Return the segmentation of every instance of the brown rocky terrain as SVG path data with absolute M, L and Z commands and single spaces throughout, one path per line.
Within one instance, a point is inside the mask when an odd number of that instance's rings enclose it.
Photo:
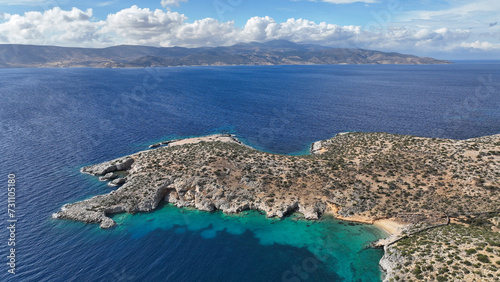
M 441 226 L 411 235 L 393 244 L 384 246 L 385 254 L 380 263 L 387 273 L 385 281 L 500 281 L 500 234 L 497 230 L 499 218 L 497 213 L 491 213 L 477 216 L 468 216 L 448 225 Z M 410 233 L 419 227 L 415 225 L 406 229 L 403 233 Z
M 436 139 L 380 133 L 342 133 L 330 139 L 314 143 L 311 147 L 311 155 L 303 156 L 278 155 L 259 151 L 246 146 L 230 135 L 218 135 L 153 144 L 154 149 L 141 152 L 114 160 L 82 168 L 82 172 L 98 176 L 114 185 L 123 185 L 114 191 L 79 202 L 65 205 L 52 217 L 100 224 L 101 228 L 110 228 L 116 223 L 107 216 L 114 213 L 152 211 L 163 201 L 182 207 L 190 206 L 205 211 L 221 210 L 226 213 L 236 213 L 249 209 L 260 210 L 270 217 L 283 217 L 294 212 L 300 212 L 308 219 L 319 219 L 325 212 L 341 219 L 373 223 L 381 219 L 390 219 L 411 225 L 381 243 L 386 252 L 381 264 L 388 273 L 386 281 L 436 280 L 441 281 L 498 281 L 500 248 L 498 211 L 500 191 L 500 135 L 463 140 Z M 467 223 L 482 214 L 488 214 L 486 229 L 479 230 Z M 430 230 L 426 226 L 440 226 Z
M 308 219 L 318 219 L 325 211 L 346 218 L 355 216 L 369 220 L 392 217 L 407 222 L 419 222 L 425 219 L 440 218 L 445 214 L 452 215 L 498 210 L 500 186 L 500 135 L 460 141 L 443 139 L 434 139 L 379 133 L 349 133 L 338 135 L 331 139 L 314 143 L 312 147 L 312 155 L 304 156 L 277 155 L 258 151 L 243 145 L 232 137 L 215 136 L 210 140 L 194 143 L 187 141 L 138 153 L 108 162 L 83 168 L 82 172 L 97 175 L 103 175 L 116 171 L 126 171 L 125 184 L 115 191 L 73 204 L 65 205 L 56 217 L 92 222 L 103 223 L 103 227 L 114 225 L 106 215 L 111 213 L 149 211 L 155 209 L 162 200 L 181 206 L 191 206 L 208 211 L 218 209 L 228 213 L 234 213 L 248 209 L 262 210 L 270 217 L 282 217 L 292 212 L 299 211 Z

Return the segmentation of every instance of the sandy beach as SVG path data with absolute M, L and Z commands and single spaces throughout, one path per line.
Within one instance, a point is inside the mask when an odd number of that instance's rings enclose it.
M 402 224 L 390 219 L 384 219 L 380 220 L 377 220 L 372 224 L 384 230 L 391 235 L 397 232 L 399 228 L 400 231 L 404 226 L 405 228 L 405 224 Z

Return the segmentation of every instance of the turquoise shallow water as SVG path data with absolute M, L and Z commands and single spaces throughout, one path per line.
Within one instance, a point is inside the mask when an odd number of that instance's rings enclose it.
M 137 240 L 156 232 L 163 232 L 167 234 L 186 234 L 200 238 L 210 244 L 220 240 L 232 240 L 236 242 L 241 241 L 245 237 L 251 237 L 253 241 L 262 246 L 293 248 L 301 251 L 301 256 L 299 260 L 273 261 L 274 266 L 283 268 L 282 281 L 300 281 L 304 280 L 321 281 L 325 279 L 333 279 L 337 281 L 378 281 L 382 274 L 378 266 L 378 262 L 383 254 L 382 250 L 364 249 L 366 245 L 373 241 L 386 236 L 385 232 L 371 225 L 357 224 L 336 220 L 329 216 L 325 216 L 321 221 L 310 221 L 303 219 L 299 213 L 284 219 L 267 218 L 262 213 L 255 211 L 246 211 L 239 214 L 229 215 L 219 212 L 212 213 L 200 211 L 190 208 L 178 208 L 169 204 L 163 206 L 154 212 L 134 214 L 117 214 L 112 217 L 120 225 L 112 232 L 126 233 Z M 265 262 L 265 254 L 253 254 L 257 256 L 261 255 Z

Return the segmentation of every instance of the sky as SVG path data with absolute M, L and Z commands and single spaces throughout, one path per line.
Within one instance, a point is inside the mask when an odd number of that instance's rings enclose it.
M 314 0 L 167 0 L 125 1 L 111 0 L 100 1 L 88 0 L 73 1 L 69 0 L 0 0 L 0 44 L 25 44 L 99 48 L 124 44 L 170 47 L 226 46 L 247 42 L 263 42 L 276 39 L 282 39 L 294 42 L 346 48 L 360 48 L 396 52 L 454 60 L 481 59 L 500 59 L 500 0 L 494 0 Z

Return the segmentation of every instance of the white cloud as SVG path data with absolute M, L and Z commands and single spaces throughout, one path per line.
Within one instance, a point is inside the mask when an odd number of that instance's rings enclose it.
M 465 30 L 455 29 L 457 30 L 451 30 L 446 28 L 434 29 L 418 29 L 399 27 L 395 27 L 387 30 L 386 32 L 377 34 L 376 33 L 364 32 L 358 39 L 358 45 L 386 51 L 395 50 L 403 50 L 410 53 L 418 53 L 422 52 L 429 53 L 440 51 L 448 50 L 449 46 L 459 44 L 470 37 L 470 32 Z
M 0 34 L 4 35 L 3 39 L 4 43 L 32 44 L 41 44 L 80 45 L 84 43 L 94 42 L 98 43 L 100 39 L 97 34 L 99 27 L 103 25 L 103 22 L 94 22 L 90 21 L 92 14 L 92 9 L 88 9 L 84 11 L 74 8 L 68 12 L 56 7 L 42 13 L 37 11 L 27 12 L 22 16 L 17 14 L 4 16 L 6 21 L 0 24 Z
M 500 13 L 500 1 L 496 0 L 476 0 L 474 1 L 459 0 L 447 1 L 450 6 L 448 8 L 439 10 L 420 10 L 404 12 L 395 18 L 403 25 L 415 25 L 435 27 L 438 26 L 445 26 L 449 28 L 459 28 L 478 29 L 487 28 L 489 24 L 498 21 L 498 16 Z
M 332 44 L 341 45 L 357 36 L 361 31 L 361 27 L 357 26 L 342 26 L 324 23 L 316 24 L 315 22 L 303 19 L 289 19 L 283 23 L 276 23 L 271 17 L 254 17 L 249 19 L 240 34 L 240 41 L 261 41 L 277 39 L 283 39 L 298 42 L 314 42 L 326 44 Z
M 487 51 L 500 50 L 500 44 L 498 44 L 482 41 L 477 41 L 473 42 L 465 42 L 461 43 L 458 47 L 466 49 L 471 49 L 477 51 Z
M 300 43 L 313 43 L 329 46 L 373 49 L 417 54 L 439 52 L 453 52 L 457 50 L 466 50 L 487 51 L 498 50 L 499 44 L 494 41 L 476 39 L 470 30 L 457 28 L 422 28 L 402 26 L 391 26 L 379 31 L 364 30 L 359 26 L 341 26 L 324 22 L 318 23 L 304 19 L 289 19 L 284 22 L 276 22 L 272 17 L 251 17 L 242 28 L 237 27 L 233 21 L 225 22 L 210 18 L 189 22 L 184 14 L 167 10 L 140 8 L 135 5 L 112 14 L 102 21 L 94 21 L 91 8 L 85 11 L 76 8 L 66 11 L 57 7 L 43 12 L 28 12 L 23 15 L 13 14 L 1 14 L 0 31 L 0 43 L 37 44 L 67 46 L 102 47 L 123 44 L 158 46 L 181 46 L 188 47 L 211 46 L 226 46 L 242 42 L 263 41 L 282 39 Z
M 215 19 L 207 18 L 188 23 L 185 15 L 170 11 L 143 9 L 133 6 L 117 13 L 109 15 L 104 26 L 100 31 L 101 34 L 115 34 L 115 42 L 121 44 L 140 44 L 166 46 L 183 46 L 188 47 L 229 45 L 241 42 L 262 41 L 277 39 L 284 39 L 296 42 L 311 42 L 335 44 L 341 45 L 343 41 L 356 36 L 361 31 L 361 27 L 351 26 L 341 26 L 323 23 L 317 24 L 311 21 L 302 19 L 289 19 L 281 24 L 269 17 L 251 17 L 243 28 L 236 27 L 233 21 L 221 22 Z
M 393 22 L 389 23 L 393 27 L 407 28 L 409 26 L 418 27 L 424 34 L 426 30 L 432 30 L 437 31 L 432 38 L 425 40 L 421 40 L 415 43 L 416 50 L 430 50 L 434 47 L 436 51 L 465 54 L 468 53 L 489 52 L 490 56 L 483 56 L 496 59 L 500 58 L 498 53 L 495 55 L 493 51 L 498 51 L 497 47 L 500 42 L 500 26 L 496 26 L 494 23 L 498 22 L 500 13 L 500 1 L 496 0 L 477 0 L 473 1 L 463 0 L 451 0 L 445 2 L 449 7 L 438 10 L 419 10 L 402 12 L 395 16 Z M 448 27 L 444 30 L 442 27 Z
M 161 5 L 164 7 L 174 6 L 179 7 L 181 2 L 188 2 L 188 0 L 161 0 Z
M 134 5 L 130 8 L 122 10 L 115 14 L 107 15 L 106 23 L 100 32 L 102 34 L 115 34 L 115 42 L 121 44 L 140 44 L 162 46 L 185 46 L 189 47 L 202 46 L 211 46 L 224 45 L 233 40 L 236 29 L 233 22 L 224 23 L 210 18 L 199 20 L 192 23 L 187 23 L 187 18 L 185 15 L 170 11 L 164 11 L 157 9 L 153 11 L 147 8 L 142 9 Z

